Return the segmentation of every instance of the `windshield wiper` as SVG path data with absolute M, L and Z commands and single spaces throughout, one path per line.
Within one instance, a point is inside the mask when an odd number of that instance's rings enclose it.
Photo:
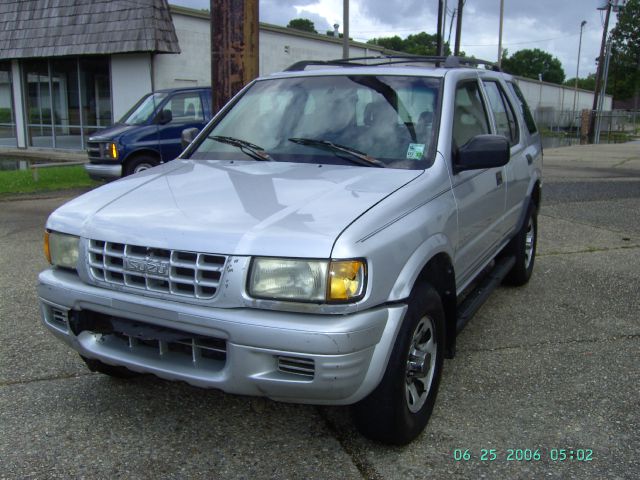
M 273 161 L 269 154 L 261 147 L 244 140 L 233 137 L 225 136 L 211 136 L 210 138 L 216 141 L 238 147 L 245 154 L 257 160 L 266 161 Z
M 306 138 L 300 138 L 295 137 L 287 139 L 291 142 L 302 145 L 306 145 L 323 148 L 336 152 L 345 153 L 349 155 L 346 159 L 360 165 L 371 166 L 382 168 L 386 168 L 385 164 L 379 160 L 353 148 L 339 144 L 337 144 L 327 140 L 321 140 Z

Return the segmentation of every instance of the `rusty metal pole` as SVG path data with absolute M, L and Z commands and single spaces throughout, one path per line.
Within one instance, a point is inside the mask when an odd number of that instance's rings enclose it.
M 343 3 L 343 59 L 347 59 L 350 57 L 349 34 L 349 0 L 344 0 Z
M 259 75 L 259 5 L 258 0 L 210 0 L 211 16 L 211 64 L 212 108 L 214 114 L 221 110 L 224 105 L 239 91 L 248 83 Z

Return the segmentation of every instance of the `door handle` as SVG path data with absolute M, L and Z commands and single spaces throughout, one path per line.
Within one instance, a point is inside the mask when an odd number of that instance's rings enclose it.
M 533 159 L 532 155 L 528 154 L 526 154 L 527 163 L 530 165 L 533 163 Z
M 496 181 L 498 186 L 499 186 L 503 183 L 503 179 L 502 172 L 500 171 L 498 172 L 496 172 Z

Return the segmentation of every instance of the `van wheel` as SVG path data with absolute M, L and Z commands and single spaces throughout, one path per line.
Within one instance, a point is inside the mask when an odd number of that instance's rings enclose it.
M 158 159 L 152 156 L 148 155 L 141 155 L 135 157 L 126 163 L 125 172 L 125 176 L 140 172 L 154 167 L 158 165 L 159 163 Z
M 381 382 L 371 394 L 353 406 L 352 411 L 355 425 L 364 436 L 386 444 L 405 445 L 415 439 L 424 429 L 433 410 L 442 371 L 444 356 L 444 324 L 445 318 L 441 300 L 437 292 L 430 285 L 420 284 L 415 287 L 410 297 L 407 311 L 394 346 L 385 372 Z
M 104 363 L 98 360 L 85 357 L 81 355 L 81 357 L 91 372 L 98 372 L 115 378 L 128 379 L 134 378 L 143 375 L 121 366 L 115 366 Z
M 523 225 L 521 229 L 506 247 L 506 253 L 515 256 L 515 264 L 505 278 L 504 283 L 515 286 L 521 286 L 528 283 L 533 271 L 537 244 L 537 209 L 532 202 L 528 208 L 527 214 Z

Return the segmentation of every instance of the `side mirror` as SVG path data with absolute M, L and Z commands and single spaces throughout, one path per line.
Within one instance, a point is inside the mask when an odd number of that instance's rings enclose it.
M 453 165 L 455 173 L 466 170 L 471 170 L 501 167 L 508 163 L 510 156 L 510 146 L 508 141 L 504 136 L 483 134 L 475 136 L 464 145 L 458 148 L 454 153 L 454 160 Z
M 157 123 L 161 125 L 164 125 L 172 121 L 173 117 L 172 115 L 172 111 L 168 109 L 163 109 L 158 115 L 157 119 Z
M 193 141 L 198 134 L 200 130 L 197 128 L 193 127 L 182 130 L 181 137 L 181 143 L 183 152 L 189 144 Z

